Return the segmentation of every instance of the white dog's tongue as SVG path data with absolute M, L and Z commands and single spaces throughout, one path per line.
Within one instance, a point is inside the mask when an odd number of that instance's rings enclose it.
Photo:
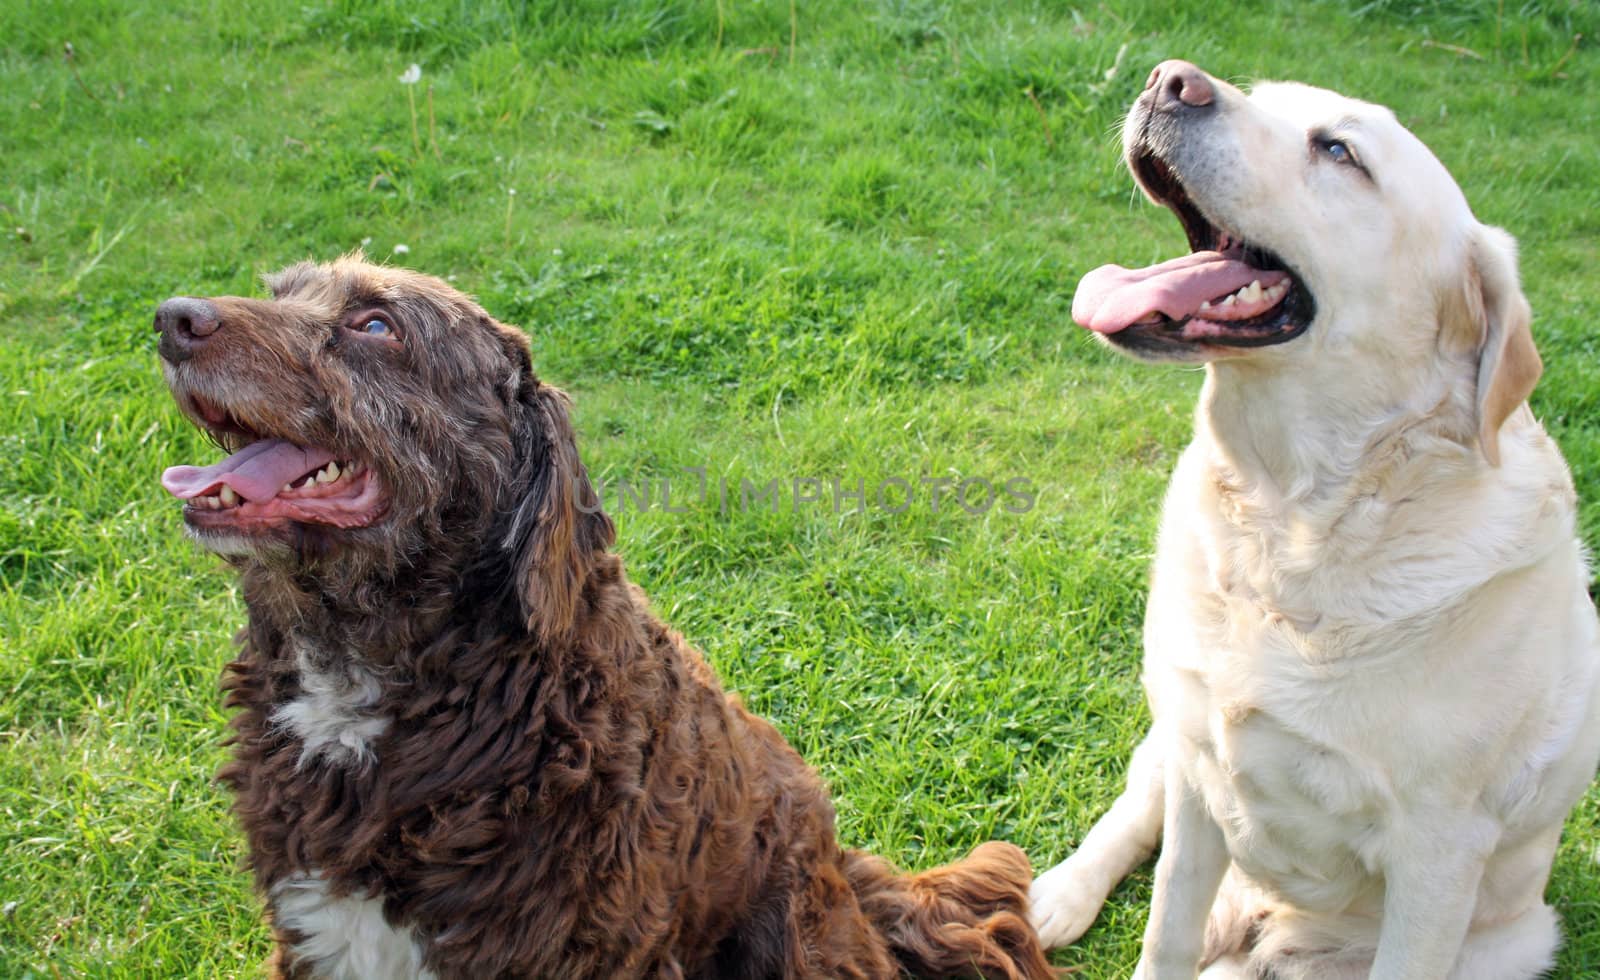
M 1079 325 L 1103 334 L 1113 334 L 1159 313 L 1175 321 L 1195 316 L 1204 302 L 1221 299 L 1259 279 L 1266 289 L 1287 277 L 1284 272 L 1259 270 L 1214 251 L 1200 251 L 1142 269 L 1132 270 L 1109 264 L 1087 273 L 1081 280 L 1072 303 L 1072 317 Z
M 185 499 L 202 495 L 222 484 L 228 485 L 243 498 L 253 501 L 264 501 L 275 497 L 284 485 L 324 466 L 335 459 L 333 454 L 322 449 L 302 447 L 281 439 L 254 442 L 220 462 L 205 467 L 177 466 L 167 469 L 161 477 L 162 486 L 174 496 Z

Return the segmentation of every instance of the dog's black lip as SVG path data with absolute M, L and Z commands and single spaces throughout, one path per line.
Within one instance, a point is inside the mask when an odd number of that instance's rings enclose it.
M 1162 321 L 1146 324 L 1135 324 L 1105 337 L 1109 342 L 1135 352 L 1154 352 L 1201 347 L 1257 348 L 1276 345 L 1295 339 L 1309 328 L 1309 319 L 1299 319 L 1280 307 L 1253 321 L 1241 321 L 1242 332 L 1210 336 L 1200 339 L 1192 339 L 1182 336 L 1189 319 Z M 1287 306 L 1296 293 L 1284 300 Z
M 1106 337 L 1113 343 L 1133 351 L 1154 352 L 1198 345 L 1243 348 L 1264 347 L 1284 343 L 1304 334 L 1315 317 L 1316 303 L 1300 274 L 1270 250 L 1245 241 L 1239 251 L 1256 268 L 1281 270 L 1290 277 L 1290 290 L 1280 305 L 1256 318 L 1229 324 L 1236 332 L 1189 340 L 1181 335 L 1192 318 L 1177 320 L 1164 318 L 1154 323 L 1133 325 Z M 1205 216 L 1185 187 L 1180 173 L 1173 164 L 1148 146 L 1140 146 L 1128 159 L 1137 182 L 1158 202 L 1177 215 L 1193 253 L 1213 249 L 1220 243 L 1220 227 Z
M 1216 241 L 1216 228 L 1195 206 L 1176 171 L 1154 151 L 1145 149 L 1132 156 L 1132 167 L 1137 181 L 1156 201 L 1175 213 L 1183 227 L 1192 251 L 1208 250 Z

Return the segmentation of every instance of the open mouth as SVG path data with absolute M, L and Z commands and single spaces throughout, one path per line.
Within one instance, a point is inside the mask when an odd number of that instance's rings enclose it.
M 1283 343 L 1303 333 L 1315 315 L 1315 302 L 1301 280 L 1275 254 L 1210 221 L 1193 201 L 1172 167 L 1148 150 L 1134 158 L 1131 165 L 1139 182 L 1158 200 L 1175 213 L 1184 227 L 1192 253 L 1141 270 L 1109 265 L 1090 272 L 1081 281 L 1073 301 L 1074 320 L 1120 346 L 1146 351 L 1198 345 L 1249 348 Z
M 201 530 L 232 530 L 251 534 L 284 527 L 293 522 L 345 528 L 367 527 L 383 515 L 387 501 L 380 481 L 364 460 L 318 447 L 301 445 L 293 441 L 264 435 L 239 419 L 233 411 L 191 395 L 192 414 L 219 445 L 234 452 L 210 466 L 175 466 L 162 473 L 163 488 L 185 502 L 184 517 L 189 526 Z

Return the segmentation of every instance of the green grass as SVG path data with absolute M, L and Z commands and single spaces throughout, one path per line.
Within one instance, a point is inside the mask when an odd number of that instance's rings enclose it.
M 214 682 L 243 612 L 230 576 L 182 540 L 178 513 L 154 479 L 162 467 L 212 453 L 171 408 L 158 372 L 149 318 L 165 296 L 255 291 L 259 273 L 355 247 L 454 279 L 533 337 L 540 373 L 573 391 L 590 470 L 613 479 L 672 476 L 693 465 L 733 479 L 1029 478 L 1039 497 L 1031 512 L 835 514 L 823 504 L 783 513 L 620 511 L 620 549 L 663 615 L 704 648 L 728 683 L 777 724 L 835 786 L 844 838 L 916 867 L 950 858 L 991 835 L 1019 841 L 1043 868 L 1068 853 L 1110 801 L 1145 720 L 1137 682 L 1138 630 L 1161 487 L 1186 434 L 1198 373 L 1137 367 L 1102 352 L 1067 317 L 1077 276 L 1102 261 L 1149 262 L 1181 248 L 1176 222 L 1134 198 L 1116 155 L 1115 125 L 1154 62 L 1181 54 L 1229 78 L 1294 77 L 1390 104 L 1452 167 L 1480 216 L 1517 234 L 1547 373 L 1533 403 L 1573 464 L 1588 542 L 1600 544 L 1600 364 L 1592 322 L 1600 296 L 1600 98 L 1600 14 L 1589 0 L 1198 3 L 798 2 L 794 29 L 783 0 L 636 2 L 250 0 L 169 5 L 25 0 L 0 7 L 0 840 L 0 976 L 204 976 L 252 973 L 267 949 L 224 796 L 213 783 L 223 722 Z M 1600 792 L 1571 819 L 1549 891 L 1568 926 L 1560 977 L 1600 972 Z M 1093 978 L 1125 976 L 1135 958 L 1149 887 L 1144 873 L 1117 892 L 1094 931 L 1059 959 Z M 403 69 L 420 62 L 416 144 Z

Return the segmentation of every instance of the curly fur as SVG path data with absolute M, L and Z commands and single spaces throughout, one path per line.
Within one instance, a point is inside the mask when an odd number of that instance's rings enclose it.
M 1040 978 L 1053 975 L 1027 922 L 1028 860 L 1011 844 L 987 843 L 962 862 L 908 878 L 878 859 L 840 848 L 823 783 L 772 727 L 723 692 L 702 656 L 656 618 L 608 548 L 615 530 L 591 497 L 562 394 L 534 377 L 527 341 L 440 280 L 347 258 L 328 265 L 299 264 L 272 278 L 273 301 L 214 298 L 222 327 L 190 356 L 165 366 L 177 401 L 202 424 L 195 398 L 222 405 L 249 430 L 360 456 L 389 488 L 386 516 L 366 529 L 296 526 L 219 548 L 240 571 L 250 621 L 224 679 L 235 756 L 222 772 L 249 843 L 249 863 L 277 925 L 279 977 L 339 975 L 394 950 L 356 949 L 386 927 L 386 942 L 414 943 L 411 975 L 447 977 L 895 977 L 901 975 Z M 296 727 L 276 720 L 312 686 L 325 699 L 359 671 L 359 718 L 388 720 L 362 728 L 362 752 L 308 753 Z M 343 318 L 366 306 L 384 310 L 401 333 L 401 344 L 369 344 L 342 331 Z M 338 911 L 351 926 L 339 949 L 300 930 L 312 910 Z

